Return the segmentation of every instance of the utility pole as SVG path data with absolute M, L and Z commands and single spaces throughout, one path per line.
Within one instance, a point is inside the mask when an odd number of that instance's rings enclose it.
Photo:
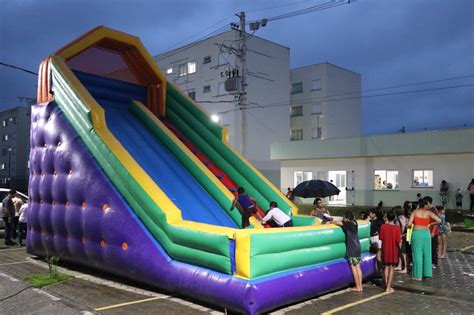
M 247 84 L 247 66 L 246 55 L 247 51 L 246 40 L 246 23 L 245 12 L 241 12 L 237 15 L 240 20 L 240 30 L 239 34 L 240 40 L 240 47 L 239 47 L 241 66 L 241 88 L 239 98 L 239 106 L 241 110 L 241 154 L 246 158 L 247 152 L 247 112 L 246 114 L 247 106 L 247 94 L 246 90 Z

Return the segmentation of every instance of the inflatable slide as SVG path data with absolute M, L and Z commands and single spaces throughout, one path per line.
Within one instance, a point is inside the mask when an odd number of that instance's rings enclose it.
M 64 260 L 128 278 L 231 310 L 251 314 L 263 312 L 351 285 L 353 280 L 349 265 L 344 258 L 345 238 L 341 229 L 332 225 L 317 225 L 313 217 L 299 215 L 297 207 L 227 143 L 227 130 L 210 119 L 208 113 L 167 80 L 137 37 L 99 26 L 47 57 L 40 65 L 38 88 L 38 104 L 32 107 L 28 227 L 27 248 L 29 253 L 40 256 L 56 256 Z M 245 187 L 248 194 L 256 199 L 261 211 L 267 209 L 270 201 L 276 201 L 281 209 L 293 216 L 294 228 L 265 228 L 253 217 L 250 229 L 241 229 L 240 211 L 229 211 L 238 186 Z M 369 223 L 359 222 L 359 235 L 363 252 L 362 272 L 366 278 L 375 273 L 375 259 L 369 252 Z

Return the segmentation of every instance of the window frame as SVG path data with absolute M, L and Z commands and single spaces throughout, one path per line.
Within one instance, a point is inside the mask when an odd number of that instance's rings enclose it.
M 203 92 L 201 93 L 207 93 L 211 92 L 211 86 L 210 84 L 208 85 L 204 85 L 203 88 Z M 208 87 L 208 90 L 205 89 Z
M 290 111 L 290 117 L 300 117 L 304 115 L 304 110 L 303 105 L 293 105 L 295 106 L 291 106 Z M 300 109 L 301 109 L 301 114 L 297 113 L 295 115 L 294 111 L 295 112 L 297 108 Z M 299 113 L 299 110 L 298 111 Z
M 297 185 L 297 181 L 296 179 L 297 173 L 300 173 L 302 177 L 302 182 L 313 179 L 313 172 L 311 171 L 302 171 L 298 170 L 293 172 L 293 187 L 296 187 L 299 183 Z M 310 174 L 309 179 L 306 178 L 308 178 L 307 174 Z
M 303 129 L 291 129 L 290 132 L 290 141 L 302 141 L 304 136 Z M 298 138 L 294 137 L 294 133 L 296 133 L 299 132 L 301 133 L 301 138 Z
M 397 169 L 373 169 L 373 190 L 376 191 L 399 191 L 400 189 L 400 176 L 399 178 L 400 171 Z M 386 189 L 376 189 L 375 184 L 375 176 L 378 175 L 374 173 L 377 171 L 378 172 L 382 171 L 385 172 L 385 181 L 387 181 L 387 173 L 390 172 L 397 172 L 397 183 L 395 183 L 397 187 L 398 188 L 393 188 L 389 189 L 385 188 Z
M 312 82 L 311 87 L 311 91 L 320 91 L 321 89 L 321 79 L 313 79 Z M 314 82 L 315 82 L 318 81 L 319 83 L 319 88 L 314 88 Z
M 171 68 L 167 68 L 165 74 L 166 72 L 166 76 L 167 75 L 173 74 L 173 69 L 174 71 L 173 67 L 169 67 Z
M 197 65 L 196 61 L 191 61 L 187 63 L 187 75 L 193 74 L 197 72 Z M 193 69 L 192 67 L 193 64 Z
M 311 115 L 322 115 L 322 103 L 320 102 L 315 103 L 311 104 Z M 314 111 L 314 106 L 318 106 L 317 105 L 319 106 L 319 111 L 317 112 Z
M 229 64 L 228 58 L 225 57 L 228 57 L 229 55 L 228 53 L 224 52 L 219 52 L 218 55 L 218 66 L 225 65 Z M 220 62 L 223 61 L 223 63 Z M 227 56 L 225 55 L 227 54 Z M 222 55 L 222 59 L 221 57 Z
M 299 94 L 304 92 L 304 87 L 303 82 L 295 82 L 297 83 L 292 83 L 291 90 L 291 94 Z M 297 85 L 301 85 L 301 91 L 296 91 L 295 93 L 295 89 L 293 88 Z
M 230 94 L 225 90 L 225 81 L 223 82 L 219 82 L 217 88 L 217 96 L 222 96 Z M 224 90 L 224 93 L 222 94 L 220 93 L 221 88 L 220 87 L 222 86 Z
M 430 189 L 434 188 L 434 170 L 432 169 L 412 169 L 411 186 L 411 188 L 423 188 Z M 423 173 L 423 178 L 426 176 L 424 176 L 426 171 L 430 171 L 431 172 L 432 184 L 431 186 L 415 186 L 414 183 L 414 177 L 415 171 L 422 171 Z
M 207 64 L 212 62 L 212 56 L 211 55 L 203 57 L 203 64 Z
M 185 64 L 180 64 L 178 67 L 178 76 L 181 77 L 186 76 L 187 74 L 187 72 L 188 68 L 187 63 L 183 63 Z M 183 69 L 184 71 L 184 72 L 182 71 Z

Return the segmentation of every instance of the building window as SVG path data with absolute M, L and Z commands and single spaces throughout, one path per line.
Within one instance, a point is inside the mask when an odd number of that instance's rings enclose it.
M 7 148 L 3 148 L 2 151 L 2 156 L 7 156 L 8 154 L 8 149 Z
M 8 134 L 4 134 L 3 137 L 3 141 L 8 141 L 9 139 L 9 135 Z
M 3 120 L 2 122 L 2 126 L 5 127 L 9 124 L 8 123 L 7 120 Z
M 225 89 L 225 82 L 222 82 L 218 83 L 218 96 L 224 95 L 228 93 L 227 92 Z
M 203 64 L 211 63 L 211 56 L 207 56 L 203 58 Z
M 303 140 L 303 129 L 294 129 L 292 130 L 291 131 L 291 136 L 290 140 L 292 141 Z
M 229 63 L 228 58 L 229 54 L 225 52 L 222 52 L 218 54 L 218 65 L 224 65 Z
M 291 117 L 299 116 L 303 116 L 303 106 L 292 106 L 291 109 Z
M 413 187 L 433 187 L 433 170 L 413 170 Z
M 196 92 L 193 90 L 189 91 L 188 92 L 188 96 L 195 101 L 196 99 Z
M 321 89 L 321 80 L 317 79 L 318 80 L 312 80 L 312 91 L 322 90 Z
M 294 174 L 294 187 L 305 181 L 311 180 L 313 177 L 312 172 L 295 171 Z
M 314 139 L 318 139 L 322 138 L 322 131 L 321 127 L 316 127 L 312 128 L 312 138 Z
M 303 83 L 301 82 L 297 83 L 292 84 L 291 94 L 293 94 L 302 93 L 303 91 Z
M 192 74 L 196 72 L 196 61 L 191 61 L 193 62 L 188 62 L 188 67 L 187 72 L 188 74 Z
M 6 167 L 5 163 L 2 163 L 1 165 L 1 169 L 4 170 L 5 170 Z
M 173 73 L 173 68 L 169 68 L 166 70 L 166 74 L 168 75 Z
M 399 188 L 399 180 L 398 171 L 396 170 L 374 170 L 374 189 L 377 190 L 394 190 Z
M 203 87 L 203 93 L 207 93 L 211 91 L 211 87 L 210 85 L 206 85 L 204 86 Z
M 321 103 L 314 103 L 316 104 L 312 104 L 312 115 L 317 115 L 321 114 Z
M 182 77 L 180 76 L 185 76 L 187 73 L 187 64 L 183 64 L 179 65 L 179 76 Z

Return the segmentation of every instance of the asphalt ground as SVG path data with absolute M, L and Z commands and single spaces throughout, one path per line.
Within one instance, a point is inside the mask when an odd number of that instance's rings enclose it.
M 71 274 L 76 278 L 38 289 L 31 288 L 22 280 L 25 276 L 47 272 L 47 264 L 38 259 L 27 254 L 24 247 L 0 247 L 0 314 L 128 314 L 132 313 L 147 314 L 175 314 L 226 313 L 225 309 L 200 303 L 178 295 L 165 292 L 120 278 L 78 266 L 60 263 L 59 271 Z M 474 314 L 474 277 L 465 276 L 463 272 L 474 273 L 474 233 L 452 232 L 449 237 L 448 258 L 440 260 L 431 280 L 420 283 L 412 281 L 408 275 L 397 274 L 394 285 L 395 292 L 387 295 L 382 288 L 369 282 L 364 284 L 364 293 L 351 292 L 347 289 L 334 292 L 273 311 L 272 314 L 331 314 L 335 313 L 346 314 L 371 313 L 384 314 L 427 314 L 436 312 L 442 314 Z

